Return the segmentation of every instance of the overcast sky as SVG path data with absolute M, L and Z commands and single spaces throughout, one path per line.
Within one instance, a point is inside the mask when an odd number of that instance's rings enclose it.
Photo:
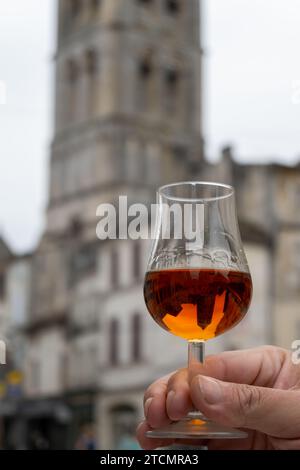
M 300 51 L 300 0 L 206 0 L 203 10 L 203 45 L 205 52 L 204 68 L 205 128 L 206 149 L 210 158 L 216 158 L 221 146 L 229 143 L 234 145 L 237 158 L 241 161 L 279 161 L 290 163 L 297 161 L 300 154 Z M 47 197 L 47 165 L 52 134 L 52 59 L 55 48 L 55 0 L 0 0 L 0 229 L 15 250 L 22 251 L 34 247 L 43 227 L 44 213 Z M 6 87 L 7 101 L 2 105 L 4 82 Z

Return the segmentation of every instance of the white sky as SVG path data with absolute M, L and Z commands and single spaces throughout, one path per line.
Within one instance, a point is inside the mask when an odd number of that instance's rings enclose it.
M 224 144 L 233 143 L 238 160 L 243 161 L 279 161 L 290 163 L 297 161 L 300 154 L 299 124 L 300 120 L 300 0 L 206 0 L 203 10 L 203 40 L 205 52 L 204 69 L 205 129 L 206 149 L 210 158 L 216 158 L 220 147 Z M 5 82 L 7 90 L 7 103 L 0 105 L 0 230 L 16 250 L 21 251 L 32 248 L 40 235 L 47 197 L 47 165 L 52 134 L 52 59 L 55 48 L 55 0 L 0 0 L 0 103 L 1 99 L 1 81 Z

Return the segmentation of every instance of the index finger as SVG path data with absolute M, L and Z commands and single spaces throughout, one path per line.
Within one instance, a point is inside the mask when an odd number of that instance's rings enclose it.
M 216 355 L 208 356 L 203 364 L 193 364 L 189 374 L 189 382 L 191 382 L 195 375 L 206 375 L 224 381 L 261 386 L 267 386 L 272 387 L 276 381 L 282 367 L 282 365 L 287 356 L 284 349 L 271 346 L 264 346 L 251 349 L 225 352 Z

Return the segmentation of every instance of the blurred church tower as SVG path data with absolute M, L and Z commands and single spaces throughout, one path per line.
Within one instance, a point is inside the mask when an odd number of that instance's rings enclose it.
M 130 438 L 136 421 L 142 417 L 142 392 L 151 380 L 185 363 L 185 345 L 156 326 L 146 313 L 142 293 L 142 284 L 148 245 L 139 241 L 100 241 L 96 239 L 96 208 L 101 203 L 116 203 L 119 195 L 127 194 L 130 202 L 154 202 L 154 188 L 163 183 L 187 178 L 202 168 L 203 156 L 201 102 L 201 59 L 199 2 L 194 0 L 60 0 L 58 11 L 58 44 L 56 58 L 55 134 L 51 150 L 50 191 L 46 230 L 35 257 L 31 320 L 28 330 L 30 342 L 27 364 L 26 391 L 30 399 L 44 401 L 44 410 L 53 409 L 53 403 L 64 413 L 65 423 L 61 424 L 59 437 L 65 446 L 72 446 L 83 423 L 94 423 L 99 444 L 103 448 L 111 448 Z M 48 422 L 56 430 L 58 417 L 54 414 Z

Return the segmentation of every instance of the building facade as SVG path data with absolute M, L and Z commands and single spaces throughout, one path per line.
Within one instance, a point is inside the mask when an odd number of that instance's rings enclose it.
M 31 303 L 27 310 L 25 325 L 19 331 L 24 331 L 26 352 L 23 363 L 25 396 L 22 400 L 23 445 L 32 448 L 66 448 L 83 447 L 83 441 L 103 449 L 135 447 L 133 432 L 137 422 L 142 416 L 143 391 L 152 380 L 186 364 L 186 344 L 160 329 L 146 313 L 142 292 L 149 242 L 125 240 L 99 241 L 96 236 L 97 217 L 96 210 L 100 202 L 117 204 L 119 195 L 128 195 L 128 204 L 136 202 L 149 204 L 155 200 L 155 188 L 164 183 L 189 179 L 215 180 L 235 184 L 242 234 L 254 282 L 254 296 L 251 309 L 244 321 L 232 331 L 207 346 L 212 351 L 234 348 L 244 348 L 271 342 L 289 347 L 299 327 L 300 273 L 300 221 L 297 208 L 300 197 L 300 168 L 262 165 L 240 165 L 234 161 L 229 148 L 225 149 L 218 164 L 212 165 L 205 161 L 203 153 L 201 95 L 200 6 L 198 0 L 60 0 L 58 6 L 58 37 L 55 61 L 55 133 L 51 149 L 49 199 L 45 232 L 32 259 L 30 283 Z

